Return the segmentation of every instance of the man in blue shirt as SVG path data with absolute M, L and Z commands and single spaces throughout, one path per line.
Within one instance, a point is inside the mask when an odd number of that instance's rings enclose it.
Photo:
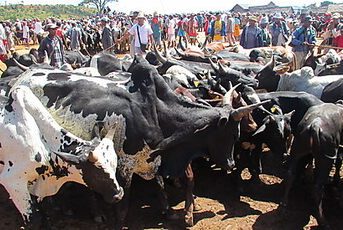
M 309 16 L 306 16 L 303 23 L 301 27 L 297 28 L 293 33 L 292 38 L 293 53 L 294 51 L 296 58 L 296 69 L 298 69 L 302 68 L 305 62 L 307 56 L 309 52 L 310 51 L 314 48 L 316 41 L 316 32 L 314 28 L 311 24 L 312 24 L 312 17 L 308 15 Z

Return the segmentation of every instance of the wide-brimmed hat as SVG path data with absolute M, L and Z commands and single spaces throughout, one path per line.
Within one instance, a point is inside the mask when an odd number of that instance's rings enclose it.
M 102 17 L 101 20 L 103 22 L 109 22 L 109 18 L 107 17 Z
M 144 12 L 139 12 L 137 16 L 137 18 L 144 18 L 145 19 L 146 18 L 144 14 L 142 13 Z
M 272 17 L 275 19 L 283 19 L 283 15 L 282 17 L 281 13 L 277 13 Z
M 256 16 L 249 16 L 249 20 L 257 22 L 258 20 Z
M 56 29 L 59 27 L 57 25 L 53 23 L 50 23 L 45 26 L 45 30 Z

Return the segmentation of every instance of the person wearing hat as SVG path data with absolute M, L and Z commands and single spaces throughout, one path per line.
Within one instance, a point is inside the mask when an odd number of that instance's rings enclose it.
M 296 69 L 298 69 L 302 68 L 304 64 L 309 51 L 311 51 L 316 43 L 316 32 L 313 26 L 311 26 L 312 22 L 312 17 L 309 15 L 304 18 L 303 24 L 293 32 L 292 37 L 291 45 L 293 46 L 293 52 L 295 53 L 296 59 Z
M 257 17 L 253 16 L 250 16 L 249 19 L 248 23 L 244 28 L 241 35 L 240 44 L 243 48 L 248 49 L 250 49 L 258 47 L 262 47 L 263 44 L 262 39 L 262 32 L 261 28 L 258 27 L 257 20 L 258 22 Z
M 260 25 L 261 30 L 262 44 L 263 42 L 262 46 L 264 47 L 267 47 L 271 45 L 271 37 L 268 26 L 269 25 L 269 21 L 267 17 L 263 17 L 261 20 Z
M 273 18 L 273 22 L 270 27 L 270 31 L 272 38 L 272 46 L 284 46 L 288 40 L 290 33 L 289 29 L 281 13 L 276 13 Z
M 162 26 L 162 21 L 157 13 L 158 12 L 155 12 L 151 21 L 151 26 L 153 33 L 154 40 L 157 46 L 160 48 L 161 44 Z
M 112 31 L 109 25 L 109 18 L 105 17 L 104 16 L 101 20 L 102 32 L 102 42 L 103 50 L 106 50 L 111 51 L 113 47 L 113 40 Z
M 76 22 L 74 21 L 71 23 L 72 27 L 70 33 L 70 49 L 73 51 L 79 51 L 81 47 L 82 43 L 81 35 L 81 31 L 79 27 L 76 26 Z M 57 35 L 58 37 L 58 34 Z
M 48 31 L 48 36 L 46 37 L 42 40 L 38 49 L 38 53 L 40 61 L 44 60 L 46 53 L 50 59 L 50 65 L 59 68 L 65 63 L 64 56 L 63 44 L 61 39 L 56 35 L 56 31 L 58 27 L 54 24 L 50 23 L 46 25 L 45 30 Z
M 138 23 L 134 24 L 123 36 L 121 39 L 118 39 L 119 43 L 121 40 L 126 39 L 130 35 L 134 36 L 134 55 L 139 54 L 141 55 L 146 53 L 147 45 L 149 44 L 149 40 L 152 42 L 154 42 L 153 36 L 153 32 L 151 26 L 147 23 L 146 22 L 146 18 L 142 12 L 141 12 L 137 15 L 137 19 Z
M 221 20 L 221 14 L 219 13 L 216 14 L 216 19 L 211 22 L 210 33 L 211 37 L 213 42 L 224 42 L 224 38 L 226 35 L 226 24 L 225 22 Z

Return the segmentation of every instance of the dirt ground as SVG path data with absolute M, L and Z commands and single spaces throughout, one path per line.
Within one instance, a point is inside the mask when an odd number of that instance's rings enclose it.
M 271 229 L 316 229 L 317 222 L 312 215 L 312 203 L 310 186 L 304 182 L 299 182 L 295 185 L 290 197 L 290 206 L 286 209 L 278 209 L 278 203 L 283 193 L 283 187 L 282 180 L 277 176 L 285 173 L 275 163 L 275 159 L 271 153 L 266 153 L 263 159 L 265 174 L 261 175 L 262 184 L 254 183 L 244 179 L 243 191 L 239 196 L 233 181 L 233 176 L 227 174 L 220 170 L 211 169 L 210 163 L 202 159 L 195 162 L 194 167 L 196 180 L 195 187 L 196 202 L 201 206 L 201 210 L 195 213 L 195 226 L 191 230 L 210 229 L 254 229 L 258 230 Z M 183 211 L 183 191 L 168 183 L 167 187 L 170 203 L 175 211 L 180 216 L 180 220 L 166 220 L 160 213 L 160 208 L 158 198 L 158 190 L 155 181 L 145 181 L 135 176 L 132 187 L 129 212 L 126 224 L 129 229 L 186 229 L 181 218 Z M 46 210 L 52 229 L 78 230 L 89 229 L 104 230 L 113 227 L 114 215 L 113 210 L 109 205 L 101 204 L 107 220 L 101 224 L 95 222 L 92 217 L 89 204 L 85 200 L 85 189 L 73 190 L 73 194 L 68 200 L 64 198 L 63 191 L 55 196 L 55 206 L 67 206 L 73 211 L 74 215 L 68 215 L 60 209 L 52 208 Z M 19 229 L 23 224 L 20 216 L 4 188 L 0 188 L 0 229 Z M 332 229 L 343 229 L 343 216 L 335 190 L 329 188 L 326 192 L 324 207 L 327 217 Z M 52 203 L 44 199 L 43 207 L 49 207 Z M 249 178 L 249 174 L 247 170 L 242 173 L 245 179 Z

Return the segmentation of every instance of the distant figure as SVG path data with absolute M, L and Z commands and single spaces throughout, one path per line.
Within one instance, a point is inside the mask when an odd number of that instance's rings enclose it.
M 70 34 L 70 47 L 72 51 L 79 51 L 81 48 L 82 41 L 81 34 L 81 29 L 76 26 L 76 22 L 73 21 L 71 24 L 72 24 L 72 26 Z
M 101 20 L 102 28 L 103 26 L 102 35 L 102 40 L 103 50 L 112 50 L 114 42 L 113 44 L 112 30 L 109 26 L 109 19 L 107 17 L 103 17 Z
M 281 13 L 276 13 L 274 17 L 273 16 L 274 21 L 271 25 L 270 27 L 270 31 L 272 36 L 272 46 L 284 46 L 288 40 L 290 33 L 289 29 Z
M 210 33 L 211 37 L 213 42 L 224 42 L 224 38 L 226 34 L 226 31 L 225 22 L 221 20 L 221 14 L 219 13 L 216 14 L 216 19 L 211 22 Z

